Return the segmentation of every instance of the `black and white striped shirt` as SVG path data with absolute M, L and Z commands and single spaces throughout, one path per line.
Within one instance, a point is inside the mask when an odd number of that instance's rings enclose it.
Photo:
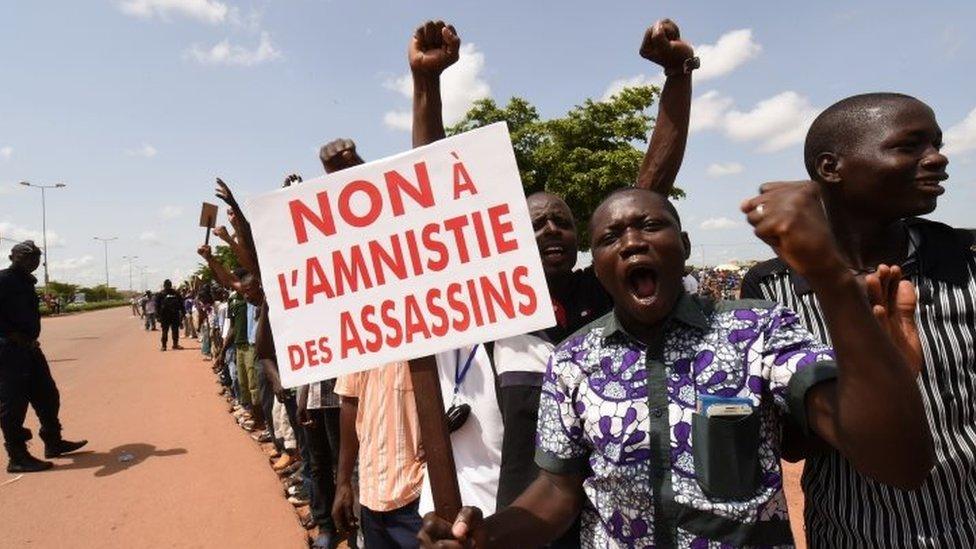
M 813 548 L 873 548 L 877 547 L 936 548 L 976 548 L 976 251 L 973 234 L 929 221 L 915 219 L 906 221 L 918 247 L 904 268 L 917 289 L 919 301 L 916 317 L 926 359 L 919 383 L 935 445 L 937 464 L 922 487 L 910 492 L 887 486 L 859 474 L 836 450 L 806 457 L 802 483 L 805 496 L 805 516 L 808 544 Z M 808 284 L 778 259 L 756 265 L 744 278 L 742 296 L 774 300 L 796 311 L 807 328 L 826 343 L 830 342 L 822 312 Z

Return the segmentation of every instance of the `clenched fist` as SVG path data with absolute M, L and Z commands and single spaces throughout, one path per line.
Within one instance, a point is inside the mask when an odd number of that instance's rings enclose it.
M 643 39 L 639 52 L 641 56 L 661 66 L 666 72 L 683 69 L 683 65 L 686 60 L 694 56 L 693 46 L 681 39 L 678 26 L 669 19 L 663 19 L 658 21 L 646 30 Z
M 838 248 L 827 219 L 817 186 L 811 181 L 796 182 L 781 182 L 767 183 L 761 186 L 759 195 L 743 202 L 741 208 L 758 237 L 771 246 L 777 254 L 797 272 L 814 283 L 845 272 L 847 268 Z
M 456 62 L 459 58 L 459 51 L 461 40 L 453 26 L 446 24 L 442 21 L 428 21 L 417 28 L 408 48 L 408 59 L 411 70 L 415 76 L 438 76 L 447 68 Z
M 201 245 L 197 251 L 200 256 L 208 260 L 212 258 L 212 251 L 210 245 Z
M 362 164 L 363 161 L 356 151 L 356 144 L 350 139 L 336 139 L 321 147 L 320 152 L 320 159 L 327 174 L 331 173 L 357 165 Z

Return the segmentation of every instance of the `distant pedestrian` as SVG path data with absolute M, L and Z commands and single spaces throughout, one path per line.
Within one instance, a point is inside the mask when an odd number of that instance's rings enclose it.
M 163 291 L 156 295 L 155 302 L 157 314 L 161 324 L 161 351 L 167 351 L 167 337 L 169 332 L 172 332 L 173 350 L 179 350 L 183 348 L 179 345 L 179 330 L 183 316 L 183 301 L 180 295 L 173 289 L 171 281 L 167 279 L 164 283 Z

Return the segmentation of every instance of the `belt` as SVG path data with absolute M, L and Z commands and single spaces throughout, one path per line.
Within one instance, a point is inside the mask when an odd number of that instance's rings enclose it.
M 0 344 L 10 343 L 25 348 L 34 348 L 39 347 L 39 343 L 37 339 L 29 338 L 17 333 L 11 333 L 4 335 L 0 335 Z

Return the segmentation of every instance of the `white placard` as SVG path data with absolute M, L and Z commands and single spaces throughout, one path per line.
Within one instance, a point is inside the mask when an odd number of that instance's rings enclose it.
M 283 386 L 292 387 L 386 364 L 549 327 L 555 320 L 506 124 L 497 123 L 387 158 L 348 169 L 249 199 L 246 206 L 258 253 Z

